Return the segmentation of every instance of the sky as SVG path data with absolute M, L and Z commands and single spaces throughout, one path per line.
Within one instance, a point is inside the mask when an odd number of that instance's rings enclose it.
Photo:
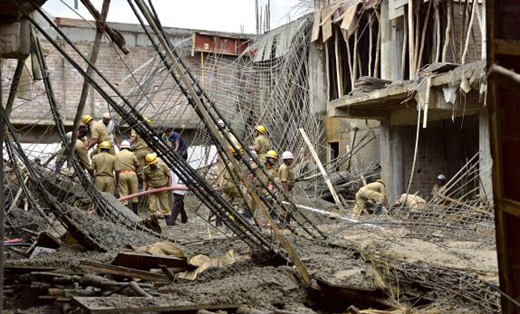
M 152 0 L 163 26 L 230 32 L 241 32 L 241 24 L 245 33 L 256 33 L 255 10 L 255 0 Z M 302 0 L 271 0 L 271 30 L 292 20 L 301 15 L 301 9 L 294 9 Z M 112 22 L 139 23 L 126 0 L 112 0 L 107 20 Z M 74 8 L 74 0 L 49 0 L 44 4 L 43 8 L 56 17 L 78 18 L 77 14 L 66 6 L 65 3 Z M 79 13 L 88 19 L 93 19 L 79 0 Z M 90 0 L 100 12 L 103 0 Z M 265 5 L 268 0 L 258 0 L 259 4 Z

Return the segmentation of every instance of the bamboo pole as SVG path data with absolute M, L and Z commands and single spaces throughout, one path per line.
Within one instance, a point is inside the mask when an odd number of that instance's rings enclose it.
M 466 21 L 467 10 L 469 5 L 469 0 L 465 0 L 463 9 L 463 13 L 461 29 L 460 34 L 460 42 L 459 40 L 460 45 L 462 45 L 464 37 Z M 461 51 L 460 59 L 462 59 L 462 48 L 461 46 Z M 461 5 L 461 4 L 459 1 L 459 9 Z
M 414 34 L 415 30 L 414 25 L 414 8 L 413 1 L 415 0 L 408 0 L 408 24 L 409 56 L 409 79 L 413 79 L 415 75 L 414 63 L 415 47 L 415 42 L 414 38 L 415 38 Z
M 441 44 L 441 22 L 439 5 L 440 5 L 437 1 L 435 4 L 435 32 L 436 44 L 435 49 L 436 47 L 435 54 L 434 63 L 435 63 L 439 62 L 441 49 L 440 50 Z
M 339 48 L 339 40 L 338 29 L 336 29 L 335 32 L 335 50 L 336 66 L 337 84 L 338 92 L 338 96 L 340 97 L 344 94 L 343 85 L 342 62 L 341 64 L 341 62 Z
M 354 88 L 353 69 L 352 60 L 352 56 L 350 48 L 349 38 L 346 35 L 347 30 L 342 30 L 343 37 L 346 44 L 347 50 L 347 57 L 348 61 L 349 73 L 351 84 L 351 90 L 355 89 Z
M 403 80 L 405 79 L 406 63 L 406 53 L 408 37 L 408 23 L 405 21 L 403 21 L 404 28 L 403 33 L 404 34 L 403 37 L 402 54 L 401 61 L 401 79 Z
M 473 31 L 473 25 L 475 14 L 476 9 L 478 4 L 478 0 L 473 0 L 472 10 L 470 19 L 464 47 L 464 48 L 461 59 L 461 64 L 465 64 L 465 62 L 469 47 L 469 41 Z
M 427 11 L 425 20 L 422 31 L 420 48 L 415 60 L 416 64 L 416 73 L 421 67 L 422 61 L 421 63 L 424 48 L 426 35 L 426 31 L 428 26 L 430 13 L 433 0 L 430 0 Z M 420 23 L 416 24 L 419 25 L 419 24 Z
M 448 0 L 447 3 L 447 25 L 445 33 L 445 40 L 442 54 L 442 58 L 441 60 L 442 62 L 446 62 L 448 48 L 451 40 L 451 36 L 453 24 L 453 4 L 452 0 Z
M 372 61 L 373 41 L 373 15 L 370 15 L 369 18 L 369 44 L 368 63 L 368 76 L 372 77 Z
M 353 79 L 354 77 L 353 84 L 353 89 L 354 87 L 354 82 L 357 77 L 357 57 L 358 53 L 357 49 L 358 45 L 359 28 L 356 28 L 354 36 L 354 40 L 353 57 Z

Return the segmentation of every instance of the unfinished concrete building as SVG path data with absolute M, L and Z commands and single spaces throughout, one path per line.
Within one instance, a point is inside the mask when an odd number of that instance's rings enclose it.
M 140 25 L 105 23 L 111 1 L 104 0 L 99 12 L 89 0 L 80 0 L 92 15 L 83 21 L 51 17 L 40 8 L 42 2 L 13 0 L 11 5 L 0 4 L 2 19 L 0 26 L 0 122 L 0 233 L 5 238 L 0 248 L 0 290 L 4 309 L 29 313 L 236 313 L 240 314 L 351 313 L 380 314 L 489 313 L 518 313 L 518 292 L 516 288 L 514 237 L 505 237 L 517 221 L 500 211 L 514 203 L 501 197 L 513 198 L 510 186 L 504 194 L 502 161 L 492 164 L 490 142 L 495 160 L 504 150 L 497 148 L 497 122 L 493 110 L 501 109 L 495 95 L 489 98 L 485 38 L 497 39 L 486 32 L 488 12 L 479 1 L 371 1 L 305 1 L 306 15 L 270 31 L 270 1 L 256 1 L 257 35 L 248 35 L 164 28 L 153 1 L 133 0 L 127 1 Z M 144 175 L 135 194 L 104 193 L 96 183 L 97 170 L 86 169 L 75 150 L 84 138 L 72 145 L 70 129 L 79 130 L 72 120 L 88 113 L 97 118 L 107 110 L 111 113 L 125 139 L 130 128 L 142 139 L 151 155 L 147 172 L 155 161 L 178 182 L 146 189 Z M 381 199 L 367 199 L 358 216 L 353 210 L 362 189 L 380 177 L 386 184 Z M 254 131 L 258 125 L 266 126 L 270 149 L 285 157 L 262 160 L 257 154 L 268 154 L 255 147 Z M 190 148 L 186 156 L 177 151 L 159 126 L 171 126 L 184 131 Z M 151 210 L 152 195 L 168 192 L 170 214 L 162 212 L 158 219 Z M 49 157 L 49 142 L 59 143 L 64 164 L 56 167 L 41 162 Z M 273 170 L 284 163 L 295 178 L 293 189 Z M 168 223 L 180 198 L 188 214 L 176 224 Z M 430 196 L 435 177 L 442 172 L 449 178 L 441 189 Z M 118 182 L 121 171 L 114 168 L 107 176 Z M 515 75 L 496 67 L 497 71 L 520 82 Z M 499 216 L 495 222 L 494 200 L 499 200 Z M 135 213 L 127 201 L 138 199 Z M 505 175 L 510 184 L 517 172 Z M 512 135 L 504 143 L 517 143 Z M 495 171 L 491 190 L 491 165 Z

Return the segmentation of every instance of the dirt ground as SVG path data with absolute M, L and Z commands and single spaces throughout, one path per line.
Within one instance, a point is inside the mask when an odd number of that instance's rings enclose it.
M 199 208 L 199 201 L 192 196 L 187 196 L 186 203 L 189 219 L 185 224 L 178 222 L 174 227 L 166 228 L 164 221 L 160 221 L 165 234 L 190 257 L 201 254 L 217 258 L 232 250 L 239 261 L 221 268 L 211 268 L 203 272 L 192 282 L 181 281 L 155 289 L 161 303 L 174 305 L 199 303 L 212 304 L 247 304 L 266 309 L 282 309 L 304 313 L 332 313 L 323 300 L 312 298 L 310 289 L 303 286 L 296 268 L 288 263 L 275 265 L 259 264 L 250 248 L 228 231 L 221 232 L 202 219 L 210 214 L 206 208 Z M 446 242 L 440 244 L 406 236 L 407 231 L 396 228 L 379 228 L 375 230 L 364 227 L 349 226 L 336 220 L 312 214 L 312 220 L 331 237 L 318 241 L 288 235 L 288 239 L 295 249 L 312 276 L 338 286 L 372 290 L 376 288 L 376 274 L 371 271 L 366 259 L 357 252 L 377 252 L 382 255 L 412 263 L 428 264 L 456 269 L 469 270 L 492 282 L 497 282 L 497 270 L 496 253 L 493 247 L 483 247 L 477 242 Z M 109 237 L 107 241 L 112 249 L 107 253 L 98 253 L 86 251 L 79 245 L 70 246 L 64 245 L 54 253 L 31 260 L 9 251 L 6 266 L 44 266 L 60 268 L 61 270 L 77 272 L 80 261 L 96 261 L 109 263 L 126 244 L 145 245 L 161 240 L 148 235 L 139 234 Z M 439 293 L 437 299 L 414 307 L 409 313 L 434 313 L 440 309 L 447 310 L 451 313 L 485 313 L 475 304 L 465 303 Z M 23 302 L 24 296 L 20 295 L 18 300 L 8 300 L 7 306 L 16 308 L 18 313 L 54 313 L 58 310 L 55 305 L 38 302 L 31 303 Z M 11 216 L 12 224 L 35 228 L 48 229 L 44 222 L 33 217 L 29 220 L 26 212 L 17 212 Z M 114 224 L 100 222 L 99 218 L 85 216 L 86 222 L 97 225 L 96 230 L 114 235 Z M 110 298 L 111 305 L 123 304 L 128 301 L 126 296 Z M 411 306 L 404 301 L 403 306 Z M 124 243 L 125 238 L 131 242 Z

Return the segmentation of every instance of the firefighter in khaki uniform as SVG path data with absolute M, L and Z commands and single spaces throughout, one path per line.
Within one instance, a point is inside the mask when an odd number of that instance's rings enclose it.
M 98 122 L 94 121 L 93 117 L 88 115 L 84 115 L 81 120 L 82 124 L 87 127 L 90 132 L 91 136 L 90 140 L 87 144 L 87 151 L 94 147 L 95 145 L 99 145 L 92 152 L 90 155 L 91 158 L 97 154 L 98 154 L 100 149 L 99 146 L 102 142 L 106 141 L 110 142 L 111 139 L 107 130 L 105 126 L 102 122 Z M 115 155 L 115 149 L 111 146 L 109 152 L 111 155 Z
M 359 189 L 355 196 L 355 200 L 354 217 L 359 217 L 361 213 L 364 209 L 367 201 L 371 200 L 376 203 L 377 207 L 375 211 L 376 214 L 382 210 L 382 205 L 386 202 L 385 189 L 385 184 L 383 180 L 379 179 L 377 181 L 366 185 Z
M 294 161 L 294 157 L 292 153 L 286 150 L 282 155 L 282 160 L 283 162 L 278 171 L 278 180 L 281 185 L 283 190 L 288 197 L 292 197 L 293 190 L 295 186 L 295 178 L 294 174 L 290 168 Z M 285 222 L 288 223 L 291 221 L 289 215 L 286 215 Z
M 231 205 L 235 199 L 241 197 L 239 192 L 239 188 L 235 183 L 234 178 L 239 179 L 241 169 L 234 166 L 231 160 L 229 160 L 224 168 L 222 177 L 222 181 L 220 187 L 222 191 L 222 198 Z M 237 160 L 239 160 L 244 151 L 242 147 L 238 146 L 237 149 L 232 148 L 231 150 L 233 157 Z M 221 226 L 222 222 L 218 217 L 216 221 L 216 226 Z M 209 220 L 215 215 L 211 214 L 210 215 Z
M 90 161 L 88 157 L 88 152 L 85 141 L 85 137 L 87 133 L 88 132 L 86 128 L 80 128 L 78 132 L 78 136 L 77 140 L 75 144 L 74 150 L 79 160 L 81 165 L 84 170 L 88 171 L 91 176 L 94 176 Z M 72 138 L 72 134 L 71 133 L 70 138 Z
M 116 154 L 115 170 L 118 175 L 118 180 L 116 183 L 119 188 L 119 192 L 121 197 L 137 193 L 138 191 L 138 178 L 137 174 L 141 173 L 140 164 L 134 153 L 130 151 L 131 146 L 129 141 L 124 140 L 120 146 L 121 151 Z M 122 202 L 124 204 L 131 209 L 132 209 L 135 214 L 138 214 L 138 197 L 133 198 Z M 128 206 L 130 202 L 131 206 Z
M 151 153 L 151 152 L 147 144 L 139 135 L 134 129 L 132 129 L 131 134 L 130 142 L 133 146 L 134 148 L 134 152 L 140 164 L 142 170 L 144 168 L 146 164 L 146 156 Z M 146 118 L 145 119 L 145 120 L 150 127 L 152 125 L 152 121 L 150 119 Z
M 276 164 L 278 160 L 278 154 L 273 150 L 268 150 L 265 155 L 264 169 L 267 174 L 267 177 L 260 169 L 256 169 L 256 174 L 258 179 L 255 184 L 257 188 L 259 195 L 265 197 L 269 197 L 269 193 L 268 190 L 272 191 L 273 187 L 272 182 L 268 179 L 268 175 L 270 177 L 275 181 L 277 177 L 277 173 Z M 254 208 L 256 212 L 256 204 L 253 198 L 249 195 L 248 199 L 250 208 Z M 245 217 L 249 219 L 250 217 L 246 211 Z M 274 212 L 270 212 L 271 216 L 275 218 Z M 266 185 L 267 189 L 263 187 Z
M 169 187 L 171 186 L 171 180 L 172 180 L 170 171 L 164 163 L 160 162 L 156 154 L 152 153 L 145 156 L 147 166 L 143 169 L 143 192 L 150 188 L 155 189 Z M 159 218 L 162 214 L 167 222 L 169 222 L 170 211 L 169 204 L 169 191 L 164 191 L 162 192 L 154 193 L 150 194 L 149 201 L 149 211 L 150 215 Z M 156 208 L 159 202 L 160 209 Z
M 95 155 L 92 159 L 92 166 L 94 170 L 95 174 L 95 185 L 100 191 L 113 194 L 115 189 L 114 178 L 114 174 L 116 159 L 116 157 L 110 154 L 111 145 L 110 141 L 105 141 L 99 144 L 99 148 L 101 152 Z M 116 182 L 117 180 L 117 172 L 116 174 Z
M 250 148 L 255 151 L 256 151 L 257 155 L 257 156 L 262 163 L 264 163 L 265 162 L 266 154 L 270 149 L 271 146 L 269 140 L 264 136 L 267 131 L 265 127 L 261 125 L 260 125 L 255 128 L 255 139 L 252 147 Z

